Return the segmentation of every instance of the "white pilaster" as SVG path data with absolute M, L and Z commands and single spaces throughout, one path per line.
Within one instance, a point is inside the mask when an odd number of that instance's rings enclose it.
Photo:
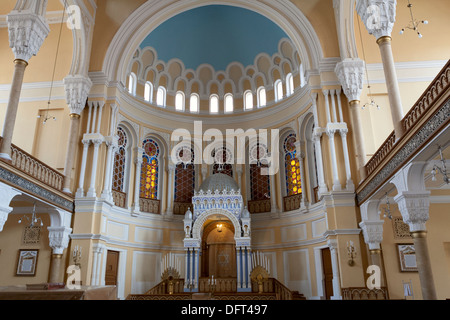
M 90 180 L 90 187 L 87 193 L 87 197 L 95 197 L 97 196 L 95 186 L 96 179 L 97 175 L 98 159 L 99 148 L 101 144 L 103 141 L 103 139 L 95 139 L 91 141 L 94 145 L 94 151 L 92 163 L 91 177 Z
M 330 249 L 331 255 L 332 268 L 333 276 L 332 282 L 333 286 L 333 296 L 330 298 L 333 300 L 342 300 L 340 283 L 339 278 L 339 273 L 338 252 L 337 240 L 331 239 L 327 242 Z

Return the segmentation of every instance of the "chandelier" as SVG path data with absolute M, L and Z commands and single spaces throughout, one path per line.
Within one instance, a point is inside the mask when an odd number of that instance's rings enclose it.
M 410 2 L 410 0 L 408 0 L 408 4 L 407 7 L 408 7 L 410 12 L 411 20 L 407 26 L 401 29 L 400 34 L 404 34 L 405 30 L 406 29 L 415 30 L 413 31 L 417 32 L 419 38 L 421 38 L 423 37 L 419 30 L 419 25 L 422 24 L 428 24 L 428 21 L 426 20 L 420 20 L 420 21 L 415 19 L 413 14 L 412 7 L 413 6 Z
M 450 183 L 450 179 L 447 173 L 446 162 L 446 161 L 443 155 L 442 149 L 439 145 L 438 148 L 440 156 L 440 161 L 442 165 L 442 167 L 439 166 L 435 164 L 431 172 L 432 177 L 432 181 L 437 181 L 436 174 L 437 176 L 438 171 L 443 175 L 443 179 L 446 184 L 448 184 Z
M 21 224 L 24 219 L 25 219 L 31 223 L 27 226 L 30 227 L 35 227 L 38 223 L 39 221 L 39 226 L 42 227 L 43 225 L 42 219 L 36 217 L 36 202 L 34 205 L 31 219 L 27 216 L 25 215 L 21 218 L 19 219 L 18 223 Z
M 384 217 L 386 218 L 390 218 L 388 219 L 392 220 L 392 216 L 390 208 L 389 198 L 387 192 L 386 194 L 386 207 L 384 209 Z

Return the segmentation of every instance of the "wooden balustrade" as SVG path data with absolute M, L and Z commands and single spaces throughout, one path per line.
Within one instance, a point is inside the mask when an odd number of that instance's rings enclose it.
M 259 286 L 257 282 L 252 282 L 252 291 L 248 293 L 237 293 L 237 278 L 216 278 L 216 283 L 212 299 L 217 300 L 240 300 L 244 299 L 249 300 L 307 300 L 304 296 L 295 291 L 293 292 L 276 279 L 270 278 L 263 281 L 263 292 L 259 292 Z M 169 293 L 169 280 L 164 280 L 154 287 L 142 295 L 129 295 L 126 300 L 175 300 L 192 299 L 192 294 L 188 292 L 184 292 L 184 279 L 173 279 L 170 287 L 173 293 Z M 210 278 L 199 278 L 198 293 L 213 293 L 209 283 Z
M 248 211 L 253 214 L 271 212 L 271 204 L 270 199 L 265 199 L 261 200 L 249 200 L 248 203 Z
M 192 202 L 187 203 L 179 202 L 174 202 L 173 210 L 173 214 L 178 215 L 184 215 L 190 207 L 191 211 L 192 211 L 193 206 Z
M 112 195 L 115 206 L 123 208 L 126 208 L 126 193 L 115 190 L 112 190 Z
M 450 87 L 450 59 L 445 66 L 429 86 L 415 104 L 405 116 L 402 121 L 403 128 L 405 133 L 406 133 L 418 123 L 423 116 L 437 101 Z
M 297 195 L 288 196 L 283 198 L 284 202 L 284 211 L 287 212 L 299 209 L 301 205 L 302 194 L 295 194 Z
M 391 134 L 376 152 L 374 155 L 365 166 L 367 174 L 368 175 L 370 175 L 379 165 L 386 157 L 392 150 L 396 139 L 395 132 L 392 132 Z
M 379 289 L 369 289 L 364 287 L 343 288 L 342 290 L 343 300 L 389 300 L 388 291 L 386 287 L 382 287 Z
M 47 186 L 62 192 L 64 181 L 64 175 L 37 159 L 32 156 L 28 153 L 13 144 L 11 146 L 11 165 L 22 172 L 35 179 L 43 183 Z
M 160 200 L 143 198 L 140 198 L 139 203 L 141 212 L 159 214 L 160 212 Z

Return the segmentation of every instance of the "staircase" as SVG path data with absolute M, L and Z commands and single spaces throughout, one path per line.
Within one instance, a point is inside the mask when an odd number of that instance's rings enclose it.
M 163 281 L 144 294 L 140 295 L 129 295 L 126 300 L 307 300 L 304 296 L 297 291 L 291 291 L 276 279 L 272 278 L 263 281 L 262 286 L 262 292 L 258 292 L 259 287 L 257 282 L 252 282 L 252 292 L 238 293 L 236 289 L 237 287 L 237 282 L 236 278 L 220 278 L 216 279 L 216 286 L 213 294 L 209 286 L 208 278 L 199 278 L 199 292 L 194 293 L 190 292 L 184 292 L 184 279 L 174 279 L 170 284 L 168 280 Z

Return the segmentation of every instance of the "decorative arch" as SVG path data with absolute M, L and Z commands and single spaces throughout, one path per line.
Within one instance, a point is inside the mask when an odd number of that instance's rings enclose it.
M 192 228 L 192 238 L 194 239 L 201 240 L 202 238 L 204 226 L 206 221 L 211 217 L 219 215 L 223 216 L 229 220 L 230 220 L 234 228 L 235 232 L 235 239 L 239 239 L 243 237 L 241 236 L 242 232 L 242 228 L 240 223 L 237 217 L 232 213 L 226 210 L 222 209 L 212 209 L 203 213 L 196 219 Z

